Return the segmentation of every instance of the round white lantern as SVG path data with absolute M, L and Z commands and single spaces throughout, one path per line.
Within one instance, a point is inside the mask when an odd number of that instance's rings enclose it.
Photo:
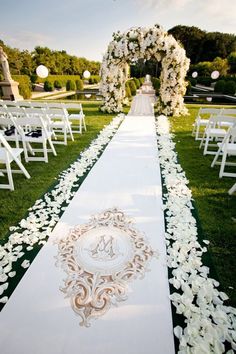
M 88 100 L 91 96 L 91 94 L 85 94 L 85 96 Z
M 198 76 L 198 72 L 194 71 L 192 74 L 192 77 L 195 78 Z
M 206 97 L 206 99 L 208 102 L 212 102 L 212 97 Z
M 85 70 L 83 74 L 83 76 L 85 79 L 89 79 L 91 75 L 89 71 L 87 70 Z
M 36 69 L 36 73 L 38 77 L 42 78 L 46 78 L 47 77 L 49 72 L 46 66 L 42 65 L 39 65 Z
M 217 79 L 218 78 L 220 74 L 219 75 L 219 71 L 213 71 L 211 74 L 211 78 L 213 79 Z

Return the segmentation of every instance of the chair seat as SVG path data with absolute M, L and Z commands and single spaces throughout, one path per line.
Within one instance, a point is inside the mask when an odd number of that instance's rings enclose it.
M 5 163 L 6 161 L 6 149 L 4 148 L 0 148 L 0 163 Z M 17 158 L 23 151 L 23 149 L 19 148 L 12 148 L 12 151 Z M 10 154 L 9 157 L 9 162 L 15 161 L 14 160 L 11 156 Z
M 199 125 L 207 125 L 209 121 L 208 119 L 199 119 L 196 123 Z
M 226 131 L 224 129 L 216 128 L 209 128 L 211 129 L 207 129 L 206 134 L 209 135 L 214 136 L 212 135 L 217 136 L 221 137 L 226 135 Z
M 72 114 L 68 116 L 68 119 L 71 120 L 75 120 L 78 119 L 76 120 L 84 118 L 85 115 L 81 114 Z
M 236 144 L 234 143 L 228 143 L 227 146 L 223 145 L 222 150 L 223 152 L 227 151 L 228 154 L 232 155 L 236 155 Z
M 50 123 L 51 128 L 52 127 L 63 128 L 65 127 L 65 123 L 62 121 L 54 121 Z M 71 122 L 67 122 L 70 124 L 71 126 Z

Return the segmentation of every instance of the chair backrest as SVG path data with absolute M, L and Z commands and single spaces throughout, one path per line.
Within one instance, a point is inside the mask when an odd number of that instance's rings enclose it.
M 31 104 L 31 102 L 29 101 L 18 101 L 16 105 L 18 106 L 16 107 L 32 107 Z
M 236 117 L 224 115 L 214 115 L 212 116 L 211 116 L 208 123 L 208 127 L 216 126 L 217 124 L 221 126 L 222 125 L 225 123 L 229 123 L 233 125 L 235 125 L 236 123 Z
M 40 116 L 44 114 L 43 112 L 44 112 L 42 108 L 34 108 L 30 107 L 32 108 L 27 108 L 24 110 L 26 115 L 28 116 L 26 117 L 36 116 Z
M 67 109 L 76 109 L 81 110 L 82 108 L 82 107 L 81 103 L 63 103 L 63 106 Z
M 31 103 L 31 107 L 34 108 L 47 108 L 48 106 L 46 102 L 36 101 L 32 101 Z
M 63 106 L 64 105 L 60 102 L 47 102 L 47 108 L 62 108 Z
M 24 137 L 28 132 L 33 130 L 36 128 L 41 128 L 43 135 L 45 135 L 47 137 L 49 136 L 49 132 L 47 128 L 47 124 L 46 123 L 42 117 L 38 115 L 35 116 L 27 117 L 12 118 L 14 124 L 22 137 Z
M 11 147 L 7 141 L 2 133 L 0 131 L 0 147 L 1 145 L 5 148 L 6 152 L 7 153 L 14 159 L 12 160 L 16 160 L 16 157 Z
M 7 114 L 11 114 L 11 116 L 15 117 L 19 118 L 17 117 L 25 116 L 25 112 L 23 108 L 21 107 L 6 107 L 6 110 Z
M 220 108 L 202 108 L 202 106 L 199 110 L 198 115 L 206 115 L 204 114 L 213 115 L 211 114 L 217 115 L 221 113 L 222 109 Z
M 225 115 L 236 115 L 236 108 L 232 109 L 228 108 L 223 108 L 222 110 L 222 114 Z
M 1 102 L 1 105 L 8 106 L 14 106 L 12 107 L 17 106 L 18 102 L 19 101 L 4 100 Z
M 51 118 L 49 119 L 54 119 L 63 120 L 63 121 L 67 120 L 67 114 L 66 110 L 62 107 L 58 108 L 49 108 L 44 110 L 44 113 L 49 117 Z

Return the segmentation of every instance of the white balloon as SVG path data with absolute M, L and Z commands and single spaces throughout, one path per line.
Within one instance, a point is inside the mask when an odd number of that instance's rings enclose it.
M 85 79 L 89 79 L 91 75 L 89 71 L 87 70 L 85 70 L 83 74 L 83 76 Z
M 47 77 L 49 72 L 46 66 L 42 65 L 39 65 L 36 69 L 36 73 L 38 77 L 42 78 L 46 78 Z
M 91 96 L 91 94 L 85 94 L 85 97 L 89 99 Z
M 206 99 L 208 102 L 212 102 L 212 97 L 206 97 Z
M 199 75 L 198 74 L 195 70 L 192 74 L 192 77 L 195 78 Z
M 213 71 L 211 74 L 211 78 L 213 79 L 217 79 L 218 78 L 220 74 L 219 75 L 219 71 Z

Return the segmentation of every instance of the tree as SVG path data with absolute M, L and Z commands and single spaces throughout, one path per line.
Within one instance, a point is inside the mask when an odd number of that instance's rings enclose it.
M 236 73 L 236 51 L 231 53 L 230 54 L 227 58 L 228 62 L 230 66 L 230 71 L 233 75 L 234 74 Z

